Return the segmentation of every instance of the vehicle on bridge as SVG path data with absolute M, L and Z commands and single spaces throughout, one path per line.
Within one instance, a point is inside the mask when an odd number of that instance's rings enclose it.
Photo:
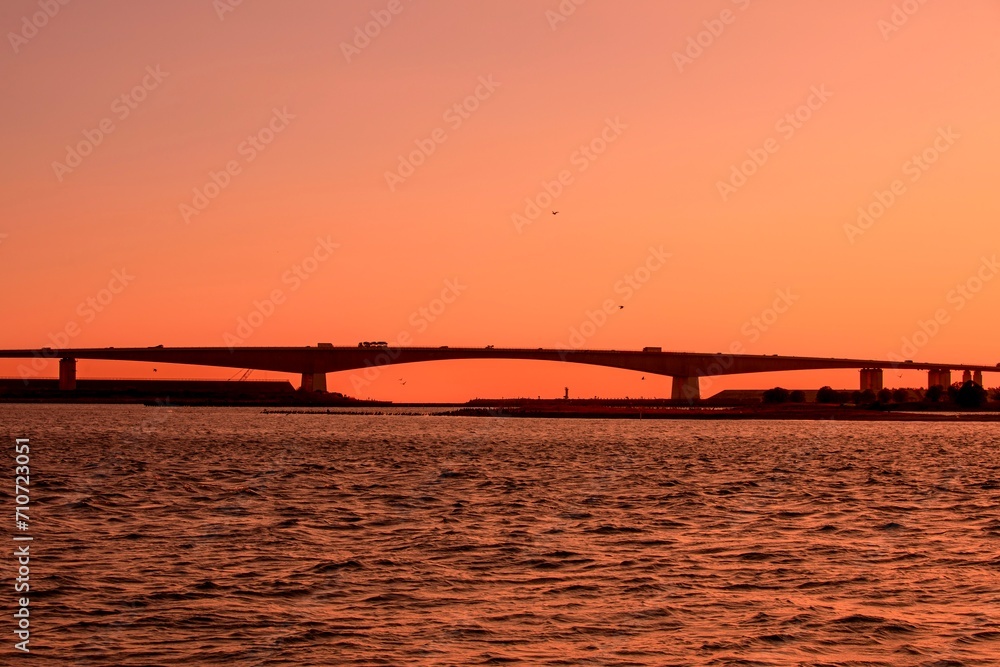
M 370 342 L 362 342 L 358 344 L 358 347 L 365 348 L 388 348 L 388 343 L 384 341 L 372 341 Z
M 644 347 L 642 351 L 646 353 L 653 352 L 662 352 L 662 347 L 646 346 L 648 347 Z

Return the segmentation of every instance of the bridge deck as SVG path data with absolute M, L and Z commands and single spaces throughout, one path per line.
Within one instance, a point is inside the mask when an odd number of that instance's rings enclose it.
M 540 348 L 460 347 L 259 347 L 157 347 L 135 348 L 89 348 L 0 350 L 0 358 L 63 358 L 184 364 L 297 373 L 326 373 L 364 368 L 369 366 L 464 359 L 517 359 L 582 363 L 677 377 L 693 377 L 800 370 L 849 369 L 880 369 L 1000 372 L 1000 367 L 970 364 L 768 355 L 742 355 L 683 352 L 647 352 L 636 350 L 583 350 Z

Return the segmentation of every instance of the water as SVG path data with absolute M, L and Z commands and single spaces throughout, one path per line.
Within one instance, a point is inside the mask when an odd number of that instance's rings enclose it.
M 427 416 L 278 415 L 247 409 L 0 405 L 0 430 L 8 438 L 31 436 L 32 500 L 31 663 L 58 665 L 1000 665 L 1000 436 L 994 424 L 532 420 Z M 0 663 L 13 658 L 13 621 L 5 611 Z M 0 570 L 12 581 L 13 560 L 5 555 Z M 14 593 L 4 582 L 4 609 L 12 610 Z M 12 507 L 8 483 L 2 484 L 4 507 Z

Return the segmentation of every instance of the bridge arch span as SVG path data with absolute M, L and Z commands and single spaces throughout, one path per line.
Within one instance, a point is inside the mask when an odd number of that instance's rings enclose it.
M 601 366 L 673 377 L 672 398 L 693 400 L 700 397 L 698 377 L 798 370 L 861 369 L 861 385 L 881 382 L 881 368 L 927 370 L 931 379 L 949 376 L 951 371 L 967 371 L 981 378 L 983 372 L 1000 372 L 1000 368 L 977 365 L 811 357 L 661 352 L 659 348 L 643 350 L 602 350 L 530 348 L 458 347 L 339 347 L 322 344 L 317 346 L 293 347 L 190 347 L 104 348 L 0 350 L 0 358 L 46 357 L 63 359 L 60 368 L 61 387 L 70 390 L 75 383 L 76 359 L 91 359 L 183 364 L 292 373 L 301 375 L 304 389 L 325 390 L 327 373 L 390 365 L 461 359 L 511 359 L 565 362 Z

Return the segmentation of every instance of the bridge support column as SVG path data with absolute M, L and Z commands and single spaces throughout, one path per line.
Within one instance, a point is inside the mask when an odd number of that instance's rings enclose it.
M 949 370 L 934 369 L 928 372 L 928 388 L 939 385 L 946 389 L 951 385 L 951 371 Z
M 879 368 L 860 369 L 860 391 L 870 390 L 876 393 L 883 388 L 883 370 Z
M 963 371 L 962 382 L 963 384 L 972 381 L 972 372 L 969 370 L 965 370 Z
M 972 381 L 981 387 L 983 386 L 983 376 L 982 371 L 978 370 L 974 372 Z
M 76 368 L 77 360 L 73 358 L 61 358 L 59 364 L 59 390 L 75 390 L 77 386 Z
M 671 398 L 674 400 L 682 400 L 693 401 L 700 400 L 700 382 L 698 376 L 690 377 L 675 377 L 672 377 L 672 393 Z
M 326 373 L 302 373 L 300 390 L 304 392 L 320 392 L 327 393 Z

